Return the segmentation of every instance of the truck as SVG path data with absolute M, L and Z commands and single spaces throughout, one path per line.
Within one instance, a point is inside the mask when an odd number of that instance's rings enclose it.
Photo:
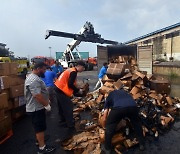
M 47 30 L 46 32 L 45 39 L 47 39 L 51 36 L 63 37 L 68 38 L 73 38 L 73 39 L 67 46 L 67 47 L 63 53 L 62 58 L 61 60 L 60 58 L 61 65 L 66 68 L 69 67 L 74 66 L 77 61 L 78 60 L 82 60 L 81 56 L 76 48 L 81 42 L 87 42 L 105 44 L 118 44 L 118 42 L 116 41 L 108 40 L 104 39 L 97 33 L 95 33 L 93 25 L 89 22 L 87 21 L 77 34 L 70 33 L 58 31 L 51 30 Z M 92 70 L 94 64 L 88 62 L 90 60 L 86 61 L 86 70 Z M 73 54 L 73 50 L 76 49 L 76 54 Z
M 86 60 L 89 58 L 89 52 L 79 52 L 79 53 L 81 57 L 81 59 Z M 56 60 L 62 59 L 63 57 L 63 53 L 65 52 L 56 52 Z M 76 51 L 71 53 L 73 53 L 73 56 L 76 56 L 78 53 Z
M 27 74 L 28 70 L 29 72 L 31 68 L 30 69 L 30 64 L 29 60 L 25 57 L 16 57 L 18 58 L 11 57 L 13 58 L 7 57 L 0 57 L 0 62 L 11 62 L 9 63 L 13 62 L 18 63 L 18 73 L 21 74 Z
M 153 48 L 151 45 L 145 46 L 129 45 L 123 44 L 119 44 L 121 45 L 114 45 L 102 46 L 98 45 L 97 48 L 97 54 L 98 60 L 97 58 L 98 68 L 98 72 L 102 66 L 104 62 L 110 63 L 111 59 L 116 56 L 133 56 L 136 60 L 138 64 L 138 66 L 141 71 L 145 71 L 149 74 L 152 74 L 153 65 L 152 64 L 152 60 L 153 56 L 152 54 Z
M 32 58 L 31 57 L 31 62 L 34 64 L 38 62 L 42 62 L 46 64 L 46 65 L 53 66 L 51 65 L 55 64 L 55 60 L 53 58 L 49 57 L 40 56 L 36 56 Z
M 80 56 L 81 56 L 81 60 L 83 60 L 86 64 L 86 70 L 93 70 L 93 67 L 97 65 L 97 57 L 89 57 L 89 52 L 79 52 Z M 63 52 L 56 52 L 56 60 L 59 60 L 61 63 L 61 61 L 63 57 Z M 72 52 L 73 56 L 75 57 L 79 54 L 77 52 Z M 64 67 L 65 69 L 65 66 Z

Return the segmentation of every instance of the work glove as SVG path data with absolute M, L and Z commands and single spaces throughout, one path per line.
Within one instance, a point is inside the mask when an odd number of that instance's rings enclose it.
M 51 111 L 51 107 L 49 103 L 47 106 L 45 106 L 46 111 L 50 112 Z
M 84 89 L 80 89 L 78 93 L 82 95 L 84 91 L 82 90 Z

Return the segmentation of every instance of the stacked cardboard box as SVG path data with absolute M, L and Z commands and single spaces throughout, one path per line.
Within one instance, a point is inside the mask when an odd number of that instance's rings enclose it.
M 63 144 L 65 150 L 74 150 L 74 152 L 78 152 L 85 153 L 88 151 L 101 151 L 99 144 L 104 141 L 104 131 L 102 117 L 103 113 L 101 111 L 104 105 L 105 99 L 111 91 L 118 89 L 122 87 L 133 97 L 136 102 L 139 109 L 139 118 L 141 119 L 143 132 L 144 136 L 150 135 L 156 138 L 159 133 L 163 133 L 165 130 L 169 129 L 175 120 L 176 116 L 178 113 L 180 106 L 180 98 L 173 98 L 169 96 L 170 90 L 170 83 L 166 79 L 152 75 L 147 75 L 147 73 L 139 71 L 135 59 L 131 57 L 129 59 L 121 57 L 117 57 L 113 62 L 108 69 L 108 75 L 104 77 L 103 81 L 104 85 L 97 91 L 86 94 L 88 95 L 84 98 L 74 98 L 73 101 L 76 106 L 74 110 L 74 117 L 76 121 L 76 128 L 79 133 L 67 141 Z M 137 144 L 138 142 L 133 131 L 131 123 L 128 119 L 123 119 L 119 124 L 117 128 L 116 133 L 112 140 L 112 144 L 114 145 L 116 153 L 120 153 Z M 88 110 L 86 109 L 90 109 L 90 113 L 92 118 L 91 120 L 80 120 L 80 112 Z M 74 143 L 74 142 L 77 142 L 76 147 Z M 126 64 L 126 69 L 121 65 L 125 66 Z M 93 136 L 94 140 L 91 140 Z
M 18 64 L 16 63 L 0 63 L 0 120 L 1 118 L 0 125 L 0 132 L 1 130 L 0 134 L 5 135 L 11 129 L 12 124 L 12 120 L 15 120 L 14 115 L 15 113 L 16 115 L 15 109 L 19 108 L 19 107 L 24 105 L 23 97 L 24 93 L 24 79 L 20 78 L 17 71 L 18 67 Z M 24 111 L 25 109 L 25 105 L 22 110 Z M 20 112 L 19 110 L 16 112 Z M 0 136 L 0 137 L 4 137 L 2 136 Z
M 10 64 L 8 63 L 0 63 L 0 76 L 4 76 L 3 75 L 5 76 L 10 75 Z
M 8 97 L 6 93 L 1 93 L 0 96 L 0 139 L 6 135 L 8 131 L 10 131 L 12 128 L 11 116 L 8 112 Z

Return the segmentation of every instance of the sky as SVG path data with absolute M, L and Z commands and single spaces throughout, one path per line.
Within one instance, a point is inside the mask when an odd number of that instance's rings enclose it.
M 95 32 L 100 34 L 102 38 L 121 42 L 125 42 L 135 38 L 176 23 L 180 22 L 180 4 L 179 0 L 127 0 L 0 0 L 0 43 L 7 44 L 6 48 L 8 48 L 15 53 L 15 56 L 33 57 L 34 56 L 50 56 L 50 46 L 51 48 L 51 55 L 55 58 L 55 52 L 60 51 L 64 51 L 69 43 L 73 40 L 69 38 L 53 37 L 53 36 L 46 40 L 44 38 L 47 29 L 62 31 L 64 32 L 77 33 L 85 23 L 87 21 L 91 22 L 94 26 Z M 96 56 L 97 48 L 97 44 L 81 42 L 78 48 L 78 51 L 86 51 L 90 52 L 90 56 Z

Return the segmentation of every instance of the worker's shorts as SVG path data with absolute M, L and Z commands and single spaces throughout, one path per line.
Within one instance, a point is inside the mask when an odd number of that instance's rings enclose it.
M 44 109 L 37 111 L 29 113 L 31 112 L 26 113 L 29 115 L 30 115 L 32 122 L 33 127 L 35 131 L 35 133 L 44 132 L 46 129 L 46 116 L 45 109 Z

